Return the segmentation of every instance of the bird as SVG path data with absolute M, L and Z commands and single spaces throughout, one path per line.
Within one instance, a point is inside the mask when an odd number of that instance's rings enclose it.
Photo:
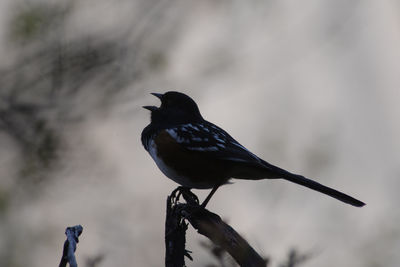
M 143 129 L 141 136 L 141 141 L 145 149 L 150 155 L 163 174 L 187 189 L 212 189 L 200 206 L 205 207 L 218 188 L 222 185 L 229 183 L 231 179 L 259 180 L 266 179 L 283 179 L 309 188 L 356 207 L 363 207 L 365 203 L 346 194 L 298 174 L 293 173 L 269 163 L 257 156 L 242 145 L 223 129 L 203 118 L 195 101 L 186 94 L 175 91 L 169 91 L 165 93 L 150 93 L 161 100 L 161 106 L 142 106 L 151 112 L 150 124 Z

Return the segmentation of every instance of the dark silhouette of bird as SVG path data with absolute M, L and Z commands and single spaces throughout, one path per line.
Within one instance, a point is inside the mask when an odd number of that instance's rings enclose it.
M 149 153 L 161 171 L 169 178 L 188 189 L 212 189 L 202 204 L 204 208 L 220 185 L 228 183 L 231 178 L 251 180 L 270 179 L 283 179 L 312 189 L 354 206 L 361 207 L 366 204 L 355 198 L 300 175 L 292 173 L 271 164 L 258 157 L 243 146 L 221 128 L 203 118 L 195 101 L 183 93 L 171 91 L 163 94 L 152 93 L 162 101 L 160 107 L 152 106 L 143 106 L 151 112 L 151 122 L 142 132 L 141 139 L 143 146 Z

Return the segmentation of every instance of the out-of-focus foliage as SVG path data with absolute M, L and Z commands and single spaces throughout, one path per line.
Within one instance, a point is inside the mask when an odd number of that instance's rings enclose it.
M 113 99 L 130 84 L 144 75 L 142 66 L 149 72 L 160 70 L 165 63 L 165 59 L 161 51 L 151 51 L 147 52 L 140 49 L 139 44 L 145 40 L 141 38 L 130 43 L 122 39 L 107 40 L 101 36 L 87 35 L 71 38 L 65 38 L 65 28 L 69 18 L 74 9 L 72 4 L 55 3 L 51 4 L 43 2 L 20 6 L 18 4 L 9 22 L 9 44 L 13 46 L 15 55 L 11 66 L 0 66 L 0 120 L 1 130 L 10 135 L 20 149 L 22 159 L 20 177 L 25 179 L 36 177 L 35 181 L 44 177 L 43 170 L 51 167 L 58 158 L 58 152 L 63 142 L 60 132 L 67 124 L 91 114 L 92 110 L 106 109 Z M 143 60 L 127 62 L 125 51 L 137 42 L 136 49 L 144 55 L 149 55 Z
M 12 183 L 0 184 L 0 220 L 0 228 L 7 230 L 0 243 L 0 266 L 17 266 L 26 260 L 17 253 L 30 250 L 16 240 L 15 233 L 22 233 L 15 224 L 7 219 L 9 207 L 19 200 L 20 207 L 24 207 L 23 203 L 37 197 L 51 180 L 56 172 L 65 165 L 65 152 L 68 148 L 65 139 L 65 132 L 90 117 L 108 110 L 130 88 L 149 76 L 163 71 L 167 63 L 163 52 L 171 39 L 163 38 L 164 42 L 152 42 L 160 32 L 156 30 L 158 14 L 164 12 L 164 5 L 149 1 L 137 2 L 139 11 L 123 29 L 110 35 L 99 32 L 91 32 L 71 33 L 71 26 L 79 9 L 74 1 L 14 1 L 12 5 L 6 28 L 5 50 L 9 53 L 6 61 L 0 62 L 0 131 L 18 152 L 11 168 L 16 168 L 16 177 L 12 177 Z M 24 236 L 24 244 L 33 240 L 43 238 L 40 233 L 34 232 Z M 142 89 L 139 87 L 129 91 L 131 98 Z M 88 260 L 88 265 L 95 266 L 101 259 Z M 170 24 L 163 27 L 176 28 L 172 19 Z M 141 31 L 134 31 L 139 25 Z M 132 37 L 132 30 L 136 35 Z M 9 153 L 3 149 L 3 153 Z
M 17 6 L 11 19 L 9 30 L 9 38 L 11 42 L 16 43 L 29 45 L 33 41 L 47 37 L 47 35 L 51 33 L 51 31 L 63 25 L 64 16 L 67 16 L 71 6 L 70 2 L 68 6 L 64 6 L 52 4 L 47 4 L 38 2 L 40 3 L 29 4 L 26 6 Z

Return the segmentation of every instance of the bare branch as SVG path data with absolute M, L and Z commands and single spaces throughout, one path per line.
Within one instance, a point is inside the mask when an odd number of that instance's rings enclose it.
M 173 239 L 171 233 L 171 227 L 166 227 L 166 243 L 167 247 L 166 264 L 172 262 L 177 265 L 165 265 L 168 266 L 184 266 L 184 259 L 183 255 L 186 253 L 185 246 L 185 234 L 187 226 L 184 222 L 184 218 L 201 234 L 209 238 L 212 242 L 228 252 L 241 267 L 266 267 L 268 261 L 260 256 L 248 243 L 245 239 L 238 234 L 233 228 L 224 222 L 218 215 L 207 210 L 201 207 L 198 203 L 197 197 L 187 189 L 178 188 L 168 197 L 167 208 L 167 222 L 174 220 L 176 225 L 183 225 L 182 228 L 176 227 L 177 231 L 179 235 L 177 239 Z M 171 248 L 175 250 L 175 255 L 179 255 L 178 261 L 174 262 L 175 258 L 169 257 Z M 185 198 L 187 204 L 177 203 L 178 200 L 181 195 Z M 178 195 L 175 194 L 179 191 Z
M 74 252 L 75 254 L 77 244 L 79 241 L 79 237 L 83 230 L 83 228 L 81 225 L 77 225 L 72 227 L 67 227 L 65 233 L 67 237 L 67 238 L 64 244 L 63 253 L 59 266 L 60 267 L 66 267 L 67 263 L 69 263 L 70 267 L 76 267 L 78 266 L 75 258 Z
M 165 264 L 166 267 L 182 267 L 186 265 L 184 259 L 185 255 L 192 260 L 190 252 L 185 249 L 186 239 L 185 235 L 187 228 L 187 224 L 184 220 L 179 211 L 179 206 L 176 201 L 179 199 L 174 195 L 178 190 L 174 190 L 172 194 L 167 198 L 167 212 L 165 226 L 165 243 L 166 247 Z

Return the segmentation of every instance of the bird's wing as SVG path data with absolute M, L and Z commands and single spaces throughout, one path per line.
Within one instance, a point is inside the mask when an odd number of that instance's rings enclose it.
M 203 153 L 205 156 L 217 159 L 238 162 L 258 163 L 262 164 L 263 161 L 243 146 L 233 138 L 229 134 L 219 127 L 207 121 L 206 122 L 185 124 L 172 128 L 166 130 L 181 146 L 188 150 Z

